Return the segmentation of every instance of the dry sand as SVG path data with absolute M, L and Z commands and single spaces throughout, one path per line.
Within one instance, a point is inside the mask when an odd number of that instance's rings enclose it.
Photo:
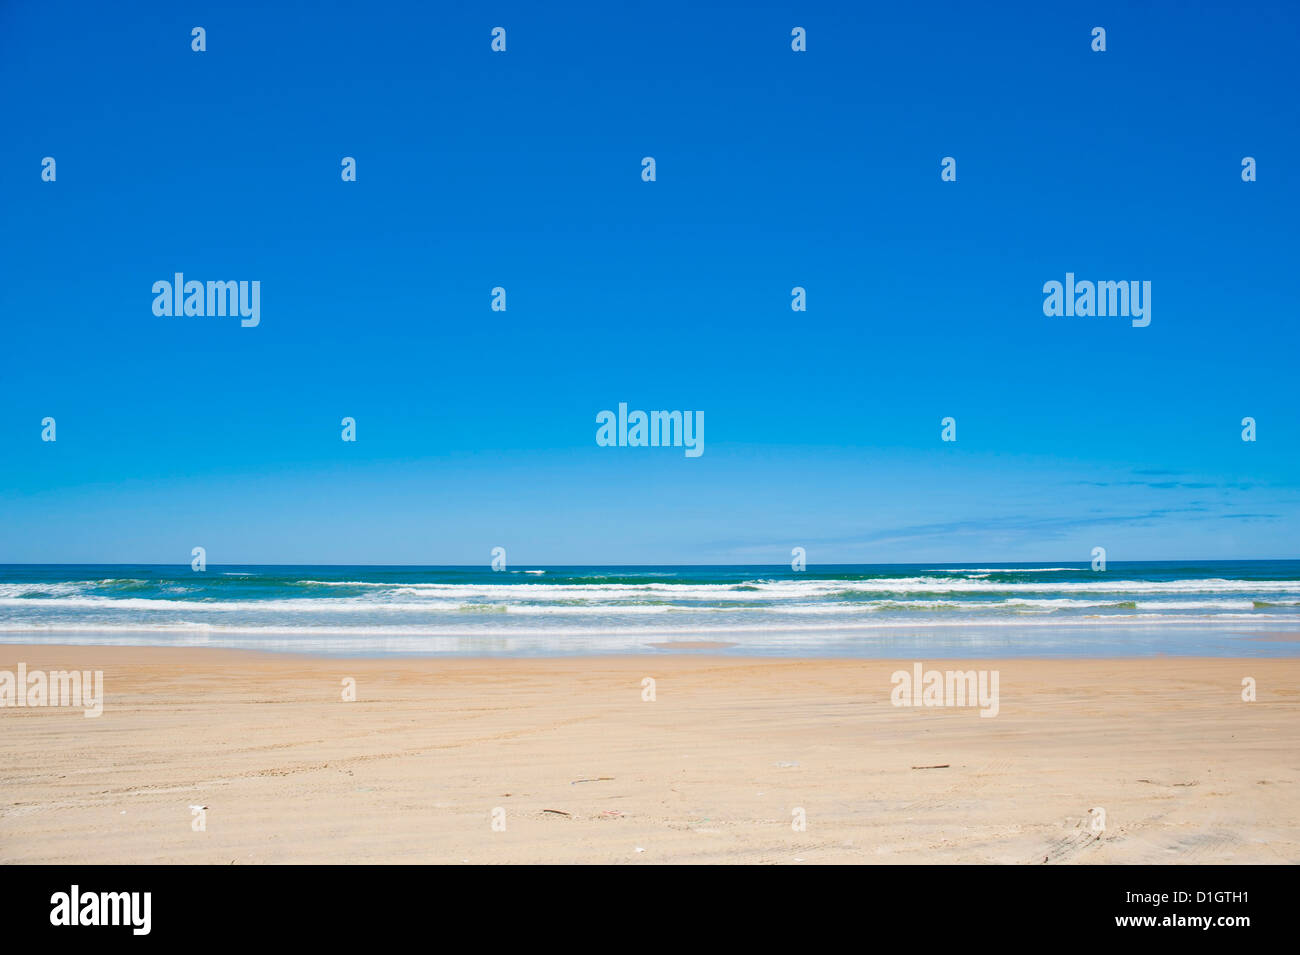
M 1300 862 L 1300 659 L 1187 659 L 925 661 L 927 667 L 1000 670 L 1000 714 L 990 720 L 971 708 L 907 708 L 890 705 L 890 674 L 914 661 L 751 659 L 677 653 L 574 659 L 330 659 L 198 649 L 1 646 L 0 669 L 103 669 L 107 702 L 99 719 L 68 708 L 0 708 L 0 861 L 53 863 L 530 862 L 694 863 L 1259 863 Z M 1245 675 L 1258 681 L 1258 701 L 1240 699 Z M 193 805 L 206 806 L 206 831 L 191 830 Z M 340 699 L 345 676 L 357 680 L 357 702 Z M 655 678 L 656 701 L 642 701 L 642 678 Z M 806 812 L 806 832 L 792 829 L 795 809 Z M 505 831 L 493 831 L 493 809 L 504 809 Z M 1104 809 L 1105 831 L 1093 832 L 1094 809 Z

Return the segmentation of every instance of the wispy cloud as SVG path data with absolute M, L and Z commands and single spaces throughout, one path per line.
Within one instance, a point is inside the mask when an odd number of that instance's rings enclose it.
M 961 520 L 897 526 L 845 535 L 801 538 L 801 543 L 829 549 L 868 545 L 922 543 L 955 538 L 978 538 L 975 548 L 984 549 L 991 542 L 1006 543 L 1031 539 L 1037 542 L 1063 539 L 1076 530 L 1109 527 L 1154 527 L 1175 518 L 1181 521 L 1228 521 L 1246 523 L 1277 520 L 1281 515 L 1267 512 L 1232 513 L 1220 506 L 1196 504 L 1179 507 L 1156 508 L 1126 513 L 1096 513 L 1083 517 L 1037 517 L 1025 515 L 1009 515 L 976 520 Z M 737 553 L 756 553 L 771 554 L 775 546 L 770 539 L 728 542 L 714 545 L 728 548 Z
M 1249 490 L 1258 485 L 1245 482 L 1225 482 L 1179 481 L 1174 480 L 1162 481 L 1080 481 L 1066 482 L 1070 486 L 1113 487 L 1140 487 L 1165 490 L 1176 489 L 1204 489 Z

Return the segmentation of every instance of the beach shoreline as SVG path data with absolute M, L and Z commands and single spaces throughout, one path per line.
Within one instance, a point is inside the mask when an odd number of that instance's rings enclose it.
M 911 660 L 754 658 L 698 650 L 641 655 L 544 658 L 339 658 L 210 649 L 0 644 L 0 670 L 103 670 L 104 713 L 92 719 L 73 707 L 5 707 L 1 747 L 0 860 L 6 863 L 684 863 L 1293 863 L 1300 860 L 1300 661 L 1294 658 L 922 659 Z M 983 718 L 975 706 L 896 706 L 890 677 L 920 663 L 927 669 L 998 671 L 1000 696 L 996 718 Z M 1243 702 L 1242 680 L 1256 683 L 1257 700 Z M 353 680 L 356 701 L 343 700 Z
M 805 567 L 770 565 L 545 566 L 492 569 L 488 566 L 206 565 L 205 569 L 159 565 L 0 566 L 0 640 L 19 643 L 216 647 L 352 657 L 528 657 L 639 654 L 692 645 L 736 656 L 903 659 L 920 653 L 949 657 L 1125 657 L 1169 653 L 1209 657 L 1300 656 L 1300 561 L 1294 560 L 1111 562 L 1103 573 L 1087 564 L 1005 565 L 848 564 Z

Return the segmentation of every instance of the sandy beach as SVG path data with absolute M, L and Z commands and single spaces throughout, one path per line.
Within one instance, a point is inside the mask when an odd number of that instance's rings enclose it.
M 731 658 L 710 647 L 638 656 L 532 659 L 343 659 L 198 649 L 0 646 L 0 668 L 103 670 L 105 703 L 98 719 L 74 707 L 0 708 L 0 861 L 8 863 L 837 863 L 1297 863 L 1300 854 L 1300 659 L 923 660 L 926 668 L 999 671 L 1000 701 L 994 719 L 971 707 L 904 707 L 891 705 L 891 674 L 917 661 Z M 1257 701 L 1241 700 L 1243 677 L 1257 680 Z M 193 830 L 194 806 L 204 807 L 205 831 Z M 355 679 L 356 701 L 344 701 L 344 679 Z M 643 699 L 646 677 L 653 679 L 654 701 Z

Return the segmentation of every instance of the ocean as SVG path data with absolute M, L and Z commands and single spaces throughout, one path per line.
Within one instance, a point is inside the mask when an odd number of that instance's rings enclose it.
M 0 565 L 0 642 L 222 647 L 347 655 L 546 655 L 661 652 L 663 644 L 696 644 L 717 652 L 752 655 L 877 657 L 986 656 L 1297 655 L 1300 651 L 1300 560 L 1269 561 L 1109 563 L 1106 572 L 1093 572 L 1087 563 L 828 565 L 795 572 L 787 566 L 537 566 L 495 572 L 487 567 L 337 566 L 214 566 L 198 573 L 183 565 Z

